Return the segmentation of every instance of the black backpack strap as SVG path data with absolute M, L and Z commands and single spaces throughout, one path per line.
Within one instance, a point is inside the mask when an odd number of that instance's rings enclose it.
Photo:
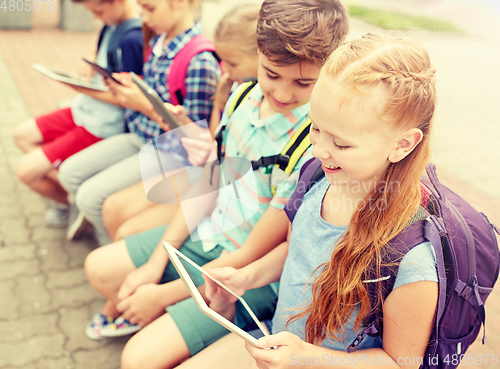
M 313 185 L 325 175 L 321 165 L 321 161 L 315 158 L 311 158 L 302 166 L 296 188 L 294 192 L 287 202 L 284 209 L 291 223 L 292 222 L 300 205 L 302 204 L 303 198 Z
M 108 46 L 107 51 L 107 59 L 108 63 L 107 70 L 114 72 L 119 72 L 123 71 L 122 52 L 119 45 L 125 35 L 131 31 L 135 29 L 141 29 L 142 25 L 142 21 L 137 18 L 132 18 L 126 20 L 119 25 L 115 30 L 111 36 Z
M 258 82 L 256 80 L 252 80 L 242 84 L 234 93 L 235 95 L 235 100 L 228 112 L 230 118 L 234 112 L 241 104 L 245 98 L 255 86 Z M 217 144 L 217 159 L 212 164 L 211 173 L 210 184 L 212 184 L 213 174 L 214 168 L 222 163 L 225 153 L 222 151 L 223 143 L 224 132 L 226 128 L 226 125 L 221 125 L 216 135 L 215 140 Z

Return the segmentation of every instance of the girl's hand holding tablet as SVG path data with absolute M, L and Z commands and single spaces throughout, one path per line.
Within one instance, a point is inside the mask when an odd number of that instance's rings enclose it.
M 302 340 L 298 336 L 286 331 L 272 335 L 263 337 L 258 340 L 259 349 L 245 342 L 246 349 L 255 360 L 258 368 L 265 369 L 278 369 L 293 368 L 299 365 L 303 365 L 304 361 L 300 361 L 301 357 L 303 360 L 311 355 L 311 345 Z
M 221 282 L 235 293 L 241 296 L 244 294 L 247 289 L 247 277 L 245 273 L 240 270 L 230 267 L 222 267 L 224 268 L 207 269 L 207 272 L 214 278 Z M 205 295 L 210 302 L 209 307 L 218 312 L 225 311 L 238 300 L 237 299 L 209 278 L 203 275 L 205 282 Z

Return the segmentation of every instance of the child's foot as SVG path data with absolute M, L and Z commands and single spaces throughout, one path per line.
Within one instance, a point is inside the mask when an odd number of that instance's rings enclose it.
M 45 213 L 45 223 L 47 227 L 59 228 L 66 227 L 68 223 L 69 215 L 69 206 L 66 204 L 62 204 L 52 201 L 49 208 Z
M 119 317 L 113 322 L 107 325 L 101 330 L 100 334 L 105 338 L 110 337 L 118 337 L 127 335 L 135 333 L 142 328 L 138 325 L 133 325 L 127 320 L 121 317 Z
M 90 339 L 95 340 L 101 340 L 105 338 L 101 334 L 102 329 L 110 324 L 114 322 L 114 320 L 112 317 L 108 317 L 98 312 L 87 325 L 86 330 L 86 334 Z
M 88 221 L 84 218 L 84 213 L 79 211 L 76 206 L 73 203 L 70 207 L 69 218 L 69 223 L 67 233 L 67 240 L 75 240 L 79 238 L 85 231 L 89 225 Z

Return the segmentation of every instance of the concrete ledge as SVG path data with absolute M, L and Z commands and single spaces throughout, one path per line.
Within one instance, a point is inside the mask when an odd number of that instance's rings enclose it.
M 94 31 L 94 21 L 92 13 L 85 8 L 82 4 L 75 3 L 70 0 L 61 0 L 61 17 L 60 28 L 66 31 L 79 32 L 89 32 Z
M 5 29 L 32 29 L 32 13 L 29 11 L 18 11 L 17 9 L 13 11 L 9 11 L 7 6 L 7 10 L 0 9 L 0 28 Z

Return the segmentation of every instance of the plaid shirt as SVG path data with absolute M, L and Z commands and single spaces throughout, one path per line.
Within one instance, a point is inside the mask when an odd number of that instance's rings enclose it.
M 195 122 L 205 119 L 208 123 L 213 103 L 211 99 L 215 92 L 220 71 L 218 63 L 212 52 L 204 51 L 193 57 L 189 65 L 185 81 L 186 93 L 183 104 L 189 118 Z M 201 34 L 201 25 L 197 23 L 192 28 L 174 38 L 170 43 L 163 45 L 161 55 L 155 55 L 154 50 L 144 65 L 143 72 L 144 81 L 158 93 L 165 102 L 172 103 L 166 83 L 173 59 L 180 50 L 196 35 Z M 164 133 L 158 124 L 139 112 L 126 109 L 125 114 L 125 119 L 131 132 L 136 134 L 145 142 Z M 168 135 L 165 139 L 157 140 L 158 148 L 181 156 L 186 159 L 187 155 L 177 135 Z M 155 36 L 148 45 L 153 49 L 160 36 Z

